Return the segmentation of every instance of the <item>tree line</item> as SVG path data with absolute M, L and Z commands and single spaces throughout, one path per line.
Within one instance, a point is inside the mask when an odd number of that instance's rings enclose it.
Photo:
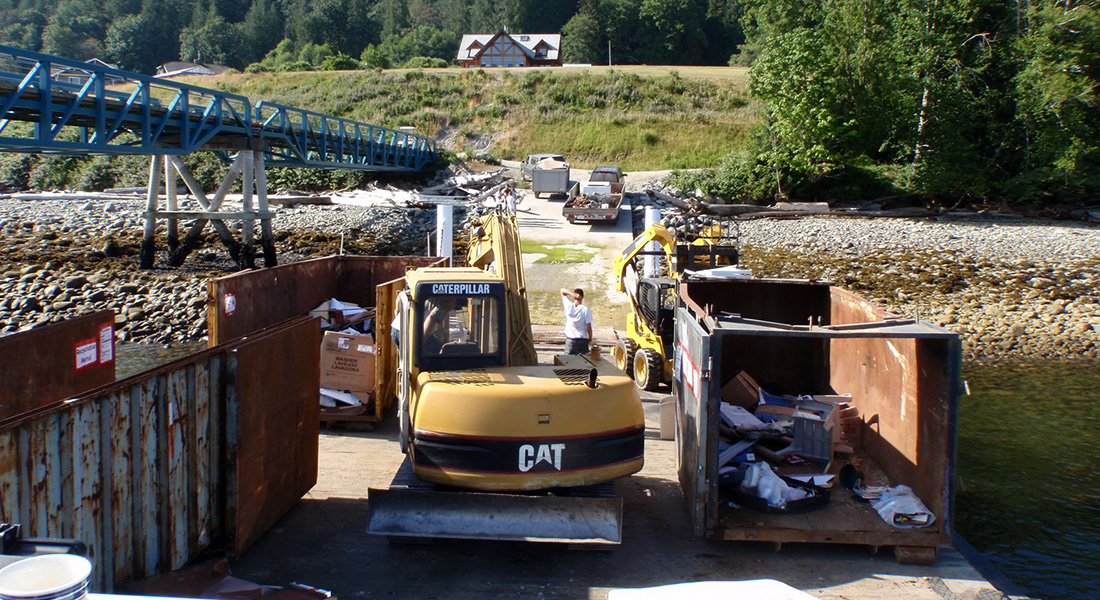
M 752 95 L 763 103 L 767 116 L 748 145 L 731 154 L 720 169 L 682 182 L 745 201 L 769 201 L 774 197 L 838 199 L 907 197 L 939 205 L 1016 203 L 1034 207 L 1097 205 L 1100 181 L 1100 14 L 1095 0 L 740 0 L 741 20 L 747 39 L 740 58 L 751 60 L 750 80 Z
M 550 3 L 537 0 L 0 0 L 0 43 L 81 60 L 97 57 L 138 72 L 152 73 L 158 65 L 171 60 L 188 60 L 254 70 L 300 70 L 320 67 L 327 57 L 327 67 L 350 68 L 361 62 L 371 67 L 422 66 L 455 65 L 460 37 L 466 33 L 494 33 L 503 27 L 514 33 L 563 33 L 568 42 L 563 55 L 568 62 L 606 63 L 609 57 L 617 64 L 725 64 L 742 40 L 735 9 L 724 0 L 561 0 Z
M 778 197 L 913 197 L 940 202 L 1010 200 L 1042 205 L 1060 202 L 1095 203 L 1100 185 L 1100 14 L 1097 0 L 633 0 L 115 0 L 0 0 L 0 42 L 78 59 L 99 57 L 148 74 L 160 63 L 180 58 L 256 71 L 444 66 L 454 63 L 462 33 L 492 33 L 504 26 L 514 33 L 561 33 L 564 61 L 603 64 L 750 65 L 751 91 L 766 113 L 749 142 L 731 141 L 732 152 L 721 168 L 684 182 L 724 196 L 755 202 Z

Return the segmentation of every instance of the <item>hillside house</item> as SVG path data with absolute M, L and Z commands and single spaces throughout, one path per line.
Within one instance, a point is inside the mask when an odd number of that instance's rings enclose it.
M 561 34 L 510 34 L 503 29 L 495 34 L 467 34 L 462 37 L 457 59 L 460 66 L 465 68 L 488 67 L 513 67 L 562 66 L 560 51 Z
M 64 67 L 66 68 L 54 69 L 51 73 L 51 78 L 56 81 L 67 84 L 82 86 L 93 76 L 94 72 L 92 69 L 87 69 L 76 67 Z M 118 69 L 117 65 L 111 64 L 97 58 L 93 58 L 83 62 L 87 64 L 114 69 Z M 109 74 L 104 77 L 105 84 L 110 85 L 120 83 L 126 81 L 125 77 Z
M 177 76 L 192 75 L 215 75 L 223 73 L 229 69 L 229 67 L 218 65 L 207 64 L 185 61 L 170 61 L 157 67 L 155 77 L 162 78 L 169 78 Z

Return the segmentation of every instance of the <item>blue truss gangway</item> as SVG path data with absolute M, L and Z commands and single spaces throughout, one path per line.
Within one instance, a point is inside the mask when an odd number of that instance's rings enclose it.
M 274 166 L 311 166 L 338 169 L 360 169 L 402 171 L 419 170 L 435 158 L 434 142 L 418 134 L 366 124 L 302 109 L 261 101 L 255 105 L 255 117 L 259 125 L 259 135 L 262 140 L 267 164 Z
M 265 262 L 270 266 L 276 262 L 266 195 L 265 165 L 370 171 L 419 172 L 436 161 L 435 143 L 424 136 L 268 102 L 253 103 L 245 96 L 0 45 L 0 151 L 84 155 L 152 155 L 142 267 L 152 267 L 155 252 L 154 239 L 157 219 L 168 219 L 169 263 L 180 264 L 200 238 L 208 221 L 241 266 L 252 267 L 252 229 L 258 220 L 262 231 Z M 178 157 L 200 151 L 213 151 L 231 161 L 229 173 L 214 196 L 209 199 Z M 239 176 L 244 180 L 241 211 L 229 212 L 222 208 L 226 195 Z M 175 192 L 177 176 L 184 180 L 200 210 L 180 210 Z M 236 243 L 224 220 L 244 220 L 243 247 Z M 187 236 L 181 243 L 177 230 L 178 219 L 196 219 Z M 163 170 L 166 208 L 159 206 Z

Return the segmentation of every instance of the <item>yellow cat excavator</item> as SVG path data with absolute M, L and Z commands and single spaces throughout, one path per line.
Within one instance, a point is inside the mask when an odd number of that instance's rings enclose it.
M 555 541 L 583 544 L 613 544 L 621 542 L 622 501 L 614 496 L 613 481 L 641 470 L 644 461 L 644 419 L 640 398 L 633 383 L 609 362 L 584 355 L 558 355 L 551 364 L 539 364 L 533 342 L 519 240 L 514 216 L 494 212 L 481 218 L 469 236 L 468 267 L 422 268 L 406 272 L 405 298 L 398 302 L 398 394 L 402 450 L 407 457 L 388 489 L 369 489 L 369 532 L 390 536 Z

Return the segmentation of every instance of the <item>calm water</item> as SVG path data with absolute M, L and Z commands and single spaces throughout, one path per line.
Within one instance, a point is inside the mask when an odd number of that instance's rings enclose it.
M 956 529 L 1007 577 L 1035 597 L 1050 600 L 1100 598 L 1100 363 L 1032 363 L 1004 365 L 965 365 L 963 377 L 969 384 L 970 396 L 961 396 L 958 427 Z

